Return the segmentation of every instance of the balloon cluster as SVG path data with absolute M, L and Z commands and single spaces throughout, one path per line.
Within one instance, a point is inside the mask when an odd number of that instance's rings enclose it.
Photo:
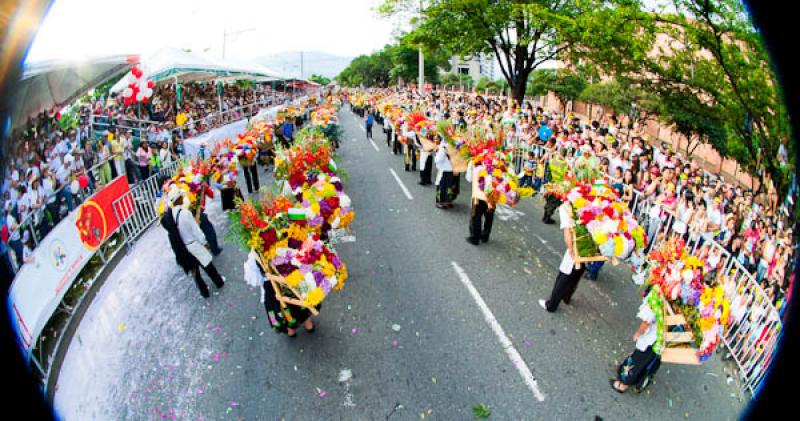
M 145 79 L 144 76 L 144 72 L 138 64 L 132 67 L 130 76 L 128 74 L 128 87 L 125 88 L 122 93 L 125 105 L 130 105 L 136 102 L 147 103 L 153 94 L 154 81 Z

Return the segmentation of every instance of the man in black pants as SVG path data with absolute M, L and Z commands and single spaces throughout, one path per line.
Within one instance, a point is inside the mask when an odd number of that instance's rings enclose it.
M 258 191 L 260 187 L 256 165 L 254 163 L 250 163 L 247 165 L 244 163 L 242 163 L 242 167 L 246 181 L 247 189 L 249 195 L 254 191 Z
M 495 209 L 494 202 L 490 205 L 490 199 L 479 187 L 480 172 L 484 169 L 482 164 L 468 170 L 467 178 L 472 181 L 472 202 L 470 222 L 470 236 L 466 238 L 467 242 L 473 245 L 477 245 L 481 242 L 488 243 L 492 227 Z M 493 194 L 497 194 L 496 190 Z
M 575 262 L 573 242 L 573 236 L 574 222 L 570 214 L 570 207 L 566 204 L 562 204 L 559 208 L 559 215 L 567 249 L 559 267 L 559 272 L 552 291 L 549 300 L 539 300 L 539 304 L 548 312 L 555 312 L 561 300 L 566 304 L 570 304 L 571 299 L 585 270 L 585 266 Z
M 416 171 L 417 158 L 416 157 L 416 138 L 417 134 L 412 128 L 402 133 L 405 139 L 405 171 Z
M 208 287 L 200 274 L 199 270 L 201 266 L 218 289 L 224 286 L 225 278 L 219 274 L 212 262 L 212 256 L 205 248 L 206 243 L 204 234 L 189 211 L 182 208 L 183 194 L 177 187 L 173 187 L 168 194 L 168 198 L 171 208 L 162 215 L 161 226 L 167 231 L 169 240 L 177 261 L 186 273 L 192 273 L 196 284 L 202 296 L 207 299 L 210 295 Z

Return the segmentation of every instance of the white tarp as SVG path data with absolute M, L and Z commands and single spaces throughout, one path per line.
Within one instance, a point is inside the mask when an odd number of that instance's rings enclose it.
M 153 54 L 142 58 L 141 62 L 146 78 L 151 79 L 157 83 L 170 83 L 176 80 L 181 83 L 193 82 L 209 80 L 234 80 L 245 79 L 268 80 L 284 80 L 283 76 L 259 64 L 245 61 L 221 60 L 213 60 L 179 49 L 165 47 Z M 110 89 L 112 93 L 121 92 L 128 84 L 128 73 Z
M 22 78 L 17 84 L 14 94 L 12 123 L 15 128 L 24 125 L 29 116 L 33 116 L 45 111 L 63 107 L 95 87 L 121 74 L 130 67 L 130 62 L 137 60 L 137 56 L 118 55 L 77 62 L 61 61 L 47 61 L 26 63 Z
M 58 306 L 77 275 L 88 262 L 94 253 L 81 242 L 78 231 L 75 224 L 78 212 L 72 212 L 49 233 L 33 252 L 34 262 L 23 265 L 16 277 L 9 293 L 8 302 L 13 327 L 16 331 L 19 343 L 27 358 L 46 324 Z
M 246 131 L 248 120 L 244 119 L 215 129 L 195 137 L 189 138 L 184 141 L 184 150 L 185 156 L 191 159 L 196 158 L 201 149 L 201 145 L 205 145 L 205 149 L 204 157 L 209 157 L 211 151 L 217 143 L 227 138 L 234 139 L 237 135 Z

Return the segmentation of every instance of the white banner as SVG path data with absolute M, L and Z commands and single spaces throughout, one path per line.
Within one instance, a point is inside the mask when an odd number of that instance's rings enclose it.
M 77 212 L 72 212 L 53 229 L 36 248 L 33 253 L 34 261 L 22 266 L 11 287 L 8 300 L 8 305 L 13 325 L 18 337 L 18 341 L 27 358 L 28 357 L 44 327 L 56 309 L 78 274 L 88 262 L 94 253 L 81 242 L 76 225 Z
M 210 152 L 217 143 L 227 138 L 234 139 L 237 135 L 246 131 L 248 122 L 246 118 L 227 125 L 211 130 L 209 132 L 184 140 L 184 152 L 186 156 L 192 159 L 196 158 L 201 148 L 201 143 L 205 143 L 205 157 L 210 156 Z

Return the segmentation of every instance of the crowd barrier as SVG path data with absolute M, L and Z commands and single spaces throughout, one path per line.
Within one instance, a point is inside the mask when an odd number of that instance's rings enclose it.
M 723 330 L 721 338 L 730 357 L 737 365 L 743 388 L 755 396 L 759 390 L 776 349 L 783 327 L 779 312 L 753 274 L 749 271 L 727 250 L 715 240 L 701 240 L 699 235 L 690 234 L 688 245 L 691 253 L 697 255 L 702 247 L 707 247 L 707 260 L 725 291 L 726 298 L 730 300 L 731 305 L 730 322 Z M 634 199 L 631 203 L 631 208 L 636 218 L 646 230 L 648 237 L 648 251 L 657 248 L 674 234 L 677 216 L 639 191 L 634 190 Z

